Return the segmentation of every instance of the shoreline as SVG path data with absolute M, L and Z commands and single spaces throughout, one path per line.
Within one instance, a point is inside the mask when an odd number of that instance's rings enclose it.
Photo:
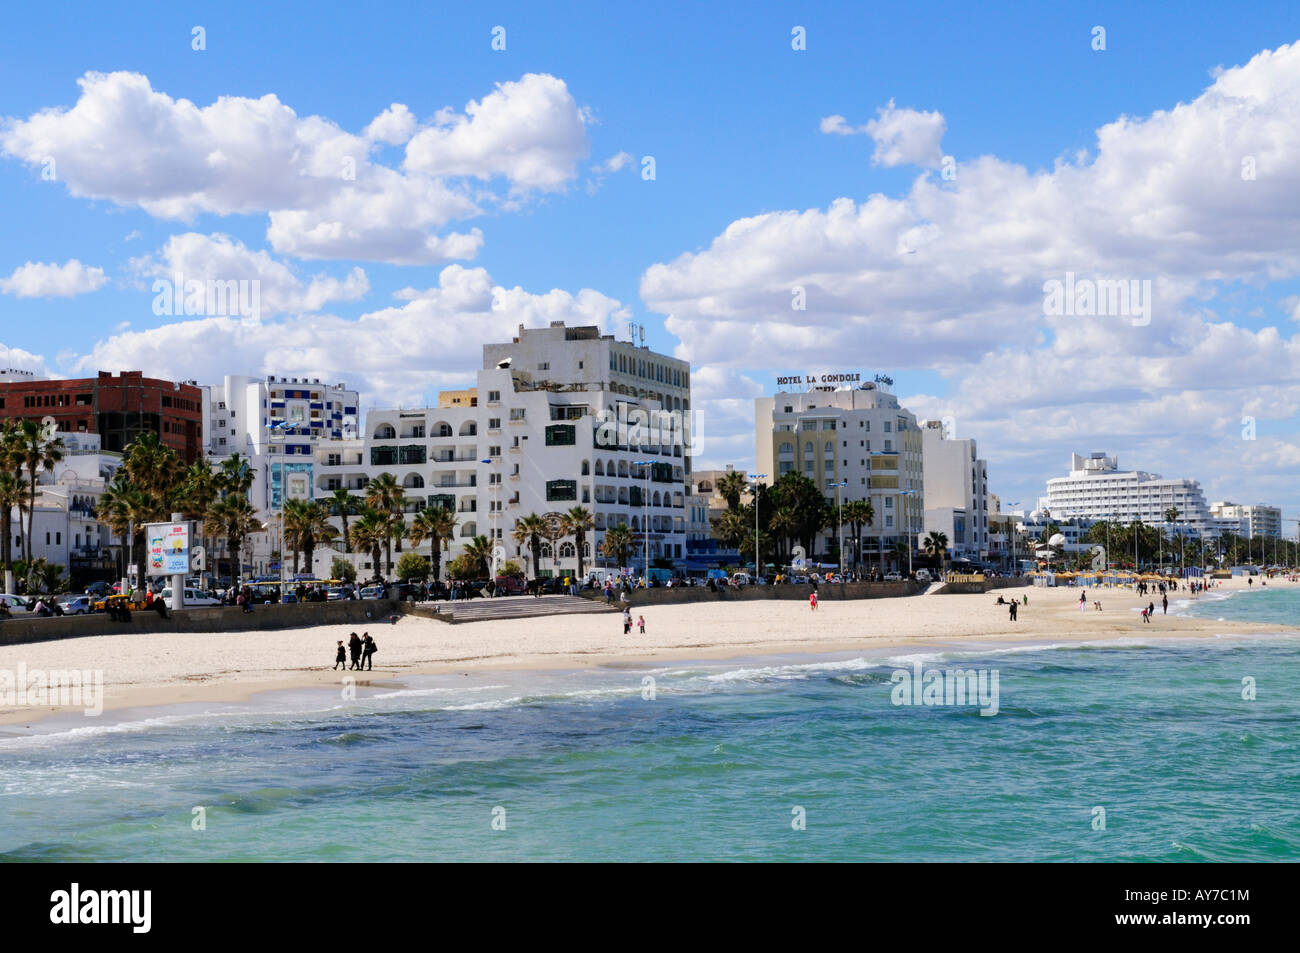
M 124 634 L 0 648 L 0 669 L 103 670 L 103 715 L 196 704 L 247 705 L 257 696 L 296 691 L 341 691 L 344 675 L 355 675 L 355 688 L 401 688 L 401 678 L 490 672 L 573 671 L 787 655 L 813 656 L 919 648 L 943 652 L 1020 645 L 1083 644 L 1129 638 L 1149 640 L 1300 633 L 1300 627 L 1188 616 L 1184 605 L 1217 595 L 1173 598 L 1169 616 L 1158 613 L 1152 624 L 1140 623 L 1136 609 L 1152 600 L 1124 590 L 1092 590 L 1087 611 L 1077 610 L 1078 588 L 1012 590 L 1031 599 L 1014 624 L 995 603 L 1000 592 L 822 603 L 815 614 L 800 602 L 645 606 L 639 612 L 648 616 L 648 635 L 623 636 L 618 615 L 561 616 L 476 623 L 455 627 L 410 617 L 371 630 L 381 647 L 376 668 L 363 674 L 321 666 L 283 665 L 284 659 L 332 652 L 335 639 L 347 638 L 348 626 L 326 626 L 281 632 L 171 635 Z M 78 707 L 25 706 L 0 710 L 0 729 L 29 728 L 59 718 L 79 726 L 96 723 Z M 131 657 L 132 665 L 102 666 L 103 657 Z M 1094 594 L 1111 607 L 1100 613 L 1090 608 Z M 1268 591 L 1226 584 L 1220 592 Z M 155 649 L 153 657 L 137 657 L 141 650 Z M 227 667 L 235 659 L 244 667 Z

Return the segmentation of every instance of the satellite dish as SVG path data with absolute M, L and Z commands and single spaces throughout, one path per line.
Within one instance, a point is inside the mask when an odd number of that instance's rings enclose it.
M 1048 541 L 1048 545 L 1053 547 L 1066 545 L 1066 537 L 1062 534 L 1058 533 L 1051 536 Z

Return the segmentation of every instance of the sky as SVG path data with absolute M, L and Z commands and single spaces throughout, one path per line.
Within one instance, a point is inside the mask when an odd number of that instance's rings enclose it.
M 753 398 L 775 392 L 777 376 L 846 371 L 890 375 L 902 404 L 922 418 L 951 418 L 956 436 L 975 438 L 1001 500 L 1030 509 L 1075 452 L 1117 452 L 1121 467 L 1200 480 L 1208 500 L 1269 503 L 1300 517 L 1300 6 L 1266 2 L 1242 5 L 1064 3 L 1027 11 L 1014 4 L 910 4 L 903 10 L 848 3 L 647 5 L 551 4 L 170 4 L 23 6 L 8 10 L 0 50 L 0 363 L 55 377 L 125 369 L 212 383 L 227 373 L 309 375 L 358 386 L 364 407 L 416 406 L 473 381 L 483 344 L 553 320 L 597 325 L 625 340 L 635 323 L 654 349 L 691 361 L 701 467 L 753 466 Z M 190 313 L 154 288 L 175 277 L 250 283 L 229 314 Z M 1056 281 L 1074 297 L 1115 280 L 1099 307 L 1051 293 Z

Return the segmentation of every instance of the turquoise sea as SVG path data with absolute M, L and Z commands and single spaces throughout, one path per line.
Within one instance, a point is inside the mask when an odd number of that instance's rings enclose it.
M 1300 638 L 1276 636 L 1061 646 L 993 646 L 920 655 L 791 656 L 588 671 L 406 678 L 401 685 L 362 691 L 354 703 L 320 691 L 262 696 L 254 704 L 173 708 L 88 719 L 79 715 L 0 735 L 0 856 L 7 860 L 349 861 L 424 860 L 808 860 L 1281 861 L 1300 856 Z M 895 705 L 894 672 L 915 672 L 973 668 L 998 673 L 998 714 L 984 717 L 973 704 Z M 1182 610 L 1213 617 L 1295 622 L 1300 592 L 1277 590 L 1204 601 Z

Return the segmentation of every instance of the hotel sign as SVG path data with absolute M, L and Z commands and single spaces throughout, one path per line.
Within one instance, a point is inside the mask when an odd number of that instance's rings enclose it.
M 861 373 L 847 372 L 836 372 L 832 373 L 779 376 L 776 382 L 778 386 L 811 386 L 821 384 L 857 383 L 861 381 Z

